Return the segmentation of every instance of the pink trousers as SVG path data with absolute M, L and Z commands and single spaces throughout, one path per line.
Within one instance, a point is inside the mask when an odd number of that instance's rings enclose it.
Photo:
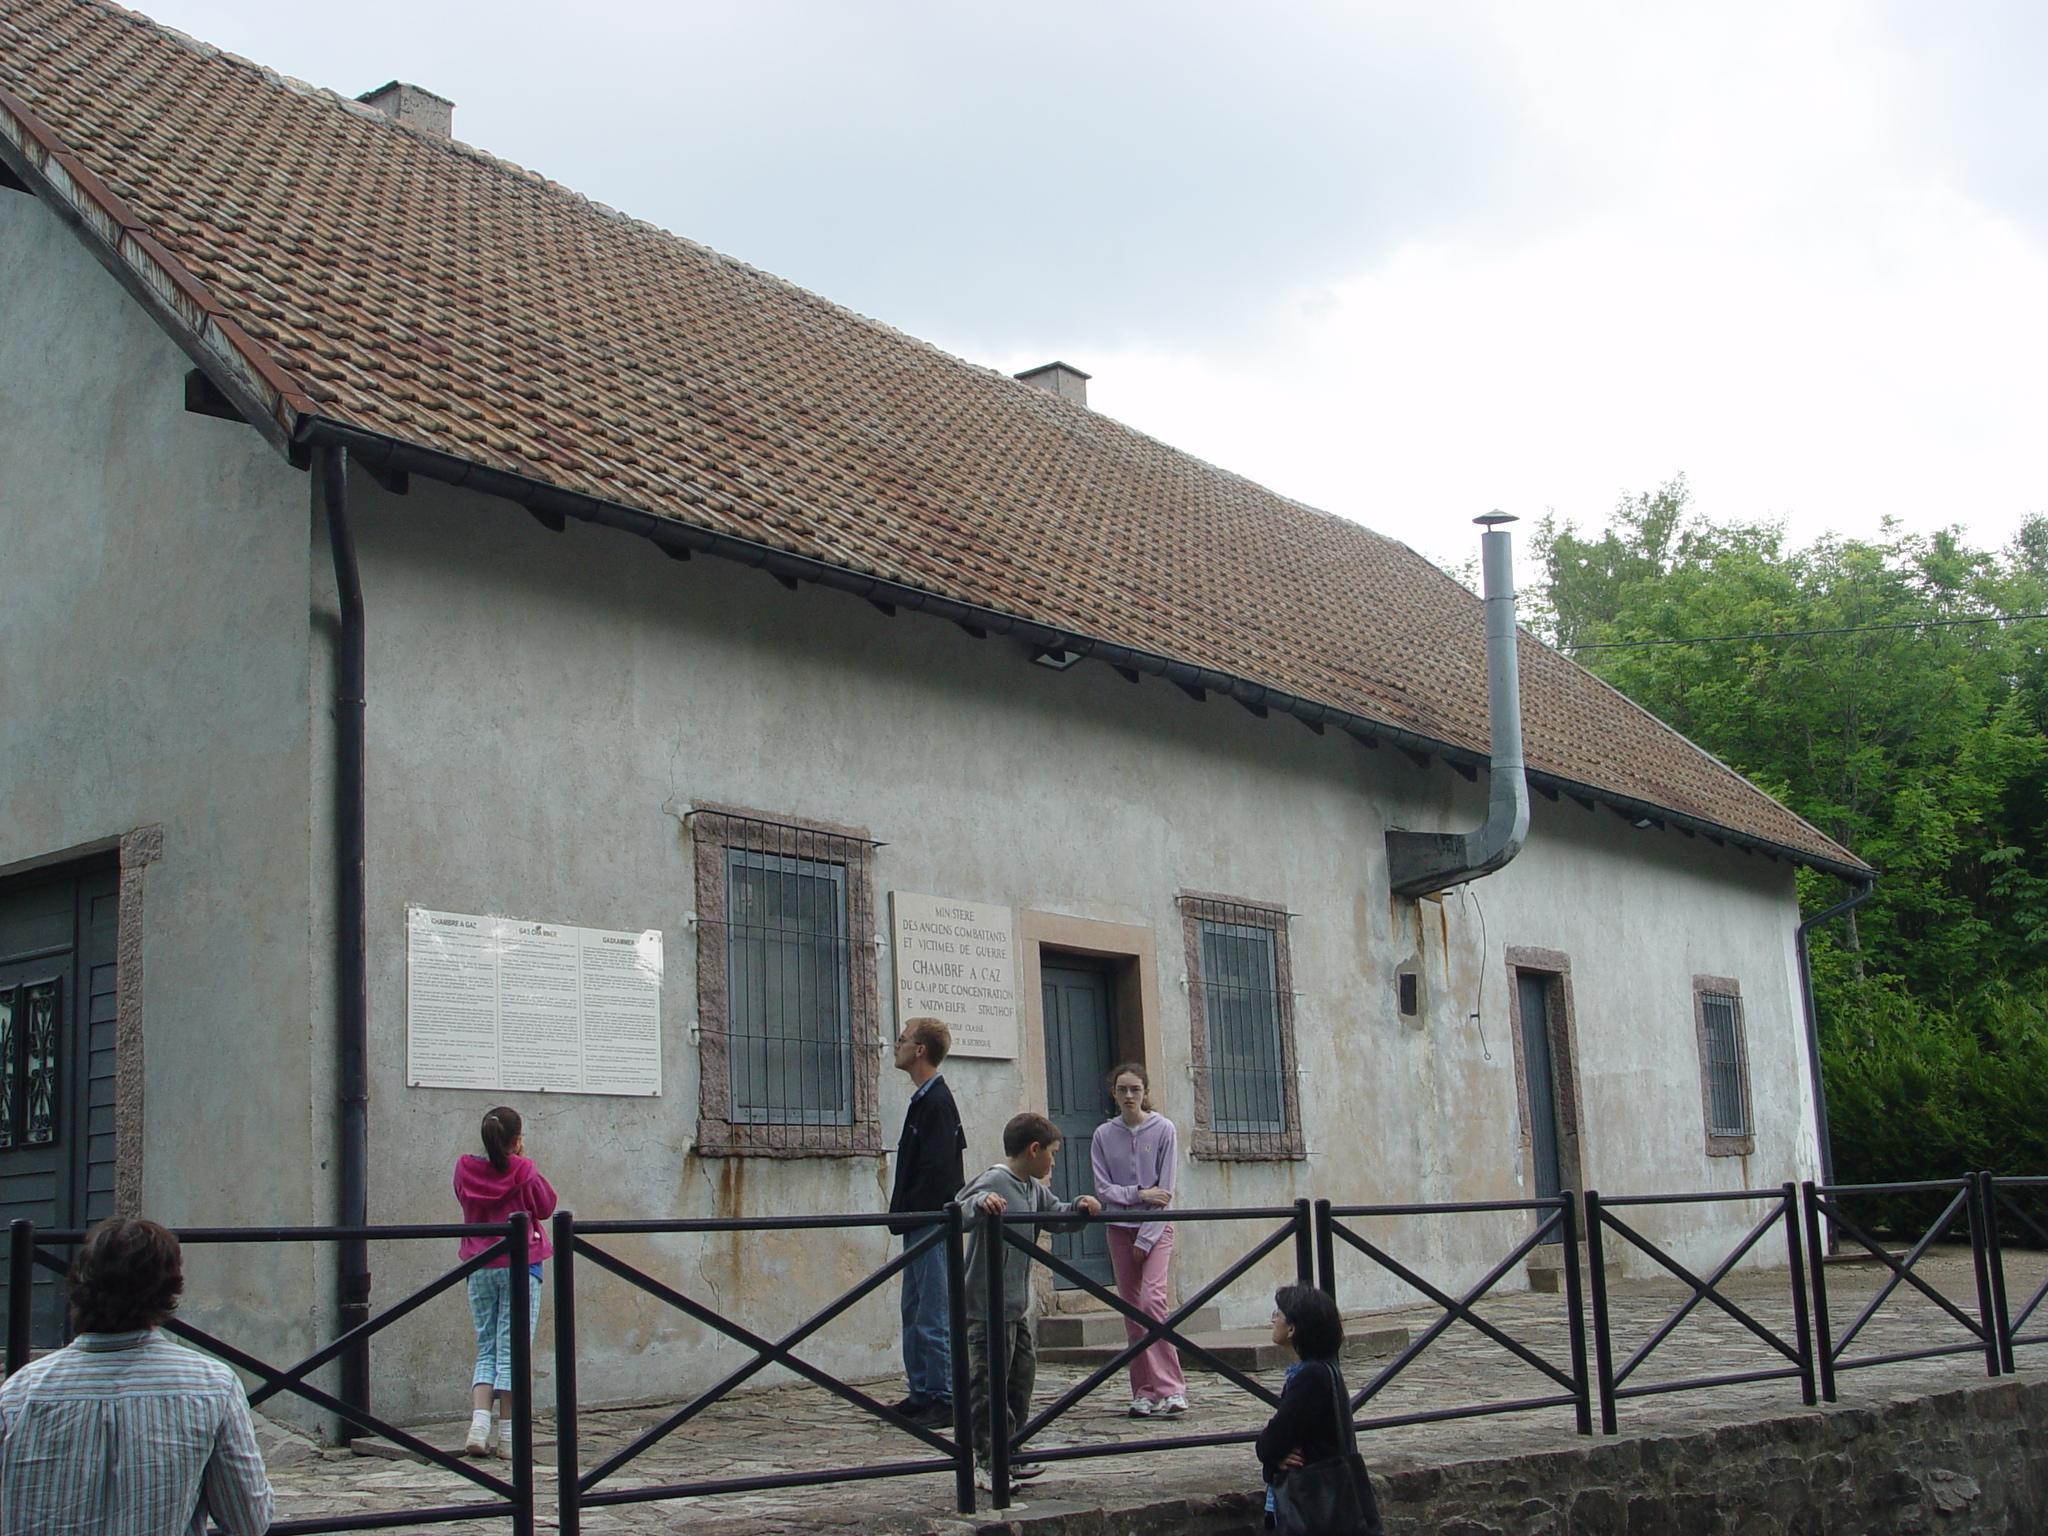
M 1174 1239 L 1174 1229 L 1168 1225 L 1149 1252 L 1139 1252 L 1135 1246 L 1139 1228 L 1110 1225 L 1106 1230 L 1108 1247 L 1121 1299 L 1156 1320 L 1166 1317 L 1168 1310 L 1168 1273 Z M 1185 1380 L 1175 1347 L 1165 1339 L 1159 1339 L 1132 1360 L 1129 1371 L 1133 1396 L 1158 1400 L 1185 1393 Z M 1126 1317 L 1127 1339 L 1133 1342 L 1144 1332 L 1140 1325 Z

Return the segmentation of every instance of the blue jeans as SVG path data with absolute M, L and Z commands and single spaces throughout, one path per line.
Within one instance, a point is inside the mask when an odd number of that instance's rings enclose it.
M 949 1338 L 949 1311 L 945 1243 L 941 1241 L 907 1264 L 902 1272 L 901 1314 L 903 1363 L 911 1397 L 949 1401 L 953 1395 Z M 929 1227 L 905 1236 L 906 1247 L 931 1234 Z
M 468 1293 L 477 1340 L 477 1355 L 472 1385 L 490 1385 L 498 1393 L 512 1390 L 511 1297 L 508 1283 L 509 1267 L 488 1268 L 472 1273 L 468 1281 Z M 529 1272 L 527 1279 L 530 1286 L 529 1342 L 537 1328 L 541 1289 L 540 1276 Z

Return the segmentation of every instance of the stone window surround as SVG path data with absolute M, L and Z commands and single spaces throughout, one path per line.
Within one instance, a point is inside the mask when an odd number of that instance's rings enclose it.
M 144 872 L 163 857 L 164 836 L 160 825 L 143 825 L 125 833 L 0 868 L 0 879 L 114 855 L 118 874 L 116 902 L 116 987 L 114 1115 L 115 1157 L 114 1215 L 129 1218 L 142 1216 L 144 1204 L 144 1013 L 143 1008 Z
M 1508 980 L 1508 1020 L 1514 1067 L 1518 1137 L 1525 1174 L 1533 1190 L 1533 1139 L 1521 1013 L 1519 977 L 1523 971 L 1547 976 L 1548 1014 L 1555 1081 L 1554 1098 L 1558 1116 L 1559 1178 L 1562 1188 L 1582 1189 L 1586 1183 L 1578 1065 L 1579 1054 L 1570 957 L 1565 952 L 1541 947 L 1510 946 L 1504 951 Z
M 1195 1091 L 1195 1118 L 1189 1145 L 1191 1158 L 1218 1161 L 1300 1161 L 1306 1158 L 1298 1076 L 1288 912 L 1275 904 L 1213 893 L 1183 890 L 1175 898 L 1181 912 L 1189 1010 L 1190 1044 Z M 1208 1060 L 1208 1024 L 1203 987 L 1200 924 L 1204 920 L 1267 927 L 1275 934 L 1276 1008 L 1280 1044 L 1284 1122 L 1280 1134 L 1212 1131 Z
M 1693 1016 L 1700 1071 L 1702 1118 L 1706 1154 L 1710 1157 L 1749 1157 L 1755 1152 L 1754 1115 L 1746 1037 L 1747 1031 L 1739 981 L 1729 977 L 1694 975 L 1691 983 Z M 1731 997 L 1736 1005 L 1734 1012 L 1737 1071 L 1743 1099 L 1747 1133 L 1740 1135 L 1721 1135 L 1714 1133 L 1709 1048 L 1704 1000 L 1709 994 Z
M 879 1120 L 880 1004 L 875 946 L 874 843 L 865 829 L 720 804 L 699 803 L 687 819 L 694 849 L 699 1057 L 699 1114 L 694 1149 L 699 1155 L 777 1158 L 875 1157 L 883 1150 Z M 850 1125 L 766 1124 L 732 1120 L 728 1051 L 728 996 L 725 852 L 733 848 L 787 854 L 792 830 L 811 842 L 798 856 L 842 864 L 847 872 L 848 991 L 853 1114 Z

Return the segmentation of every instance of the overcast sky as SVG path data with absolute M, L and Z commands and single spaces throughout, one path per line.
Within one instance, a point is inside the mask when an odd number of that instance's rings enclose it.
M 370 0 L 317 8 L 257 0 L 153 0 L 153 17 L 274 68 L 352 95 L 399 76 L 454 99 L 457 137 L 1006 372 L 1060 357 L 1093 374 L 1091 404 L 1145 432 L 1456 563 L 1473 548 L 1468 518 L 1493 506 L 1600 526 L 1617 497 L 1684 473 L 1710 517 L 1786 519 L 1795 538 L 1960 522 L 1990 544 L 2048 505 L 2048 7 L 2038 3 L 1530 4 L 879 0 L 578 0 L 577 5 Z

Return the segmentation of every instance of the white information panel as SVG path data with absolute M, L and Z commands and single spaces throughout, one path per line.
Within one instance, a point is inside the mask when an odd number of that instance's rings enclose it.
M 660 995 L 663 973 L 662 933 L 600 930 L 408 907 L 408 1082 L 410 1086 L 647 1096 L 660 1094 Z
M 951 1054 L 962 1057 L 1013 1058 L 1018 1054 L 1015 924 L 1012 909 L 901 891 L 891 893 L 898 1025 L 914 1017 L 937 1017 L 947 1024 L 952 1036 Z

